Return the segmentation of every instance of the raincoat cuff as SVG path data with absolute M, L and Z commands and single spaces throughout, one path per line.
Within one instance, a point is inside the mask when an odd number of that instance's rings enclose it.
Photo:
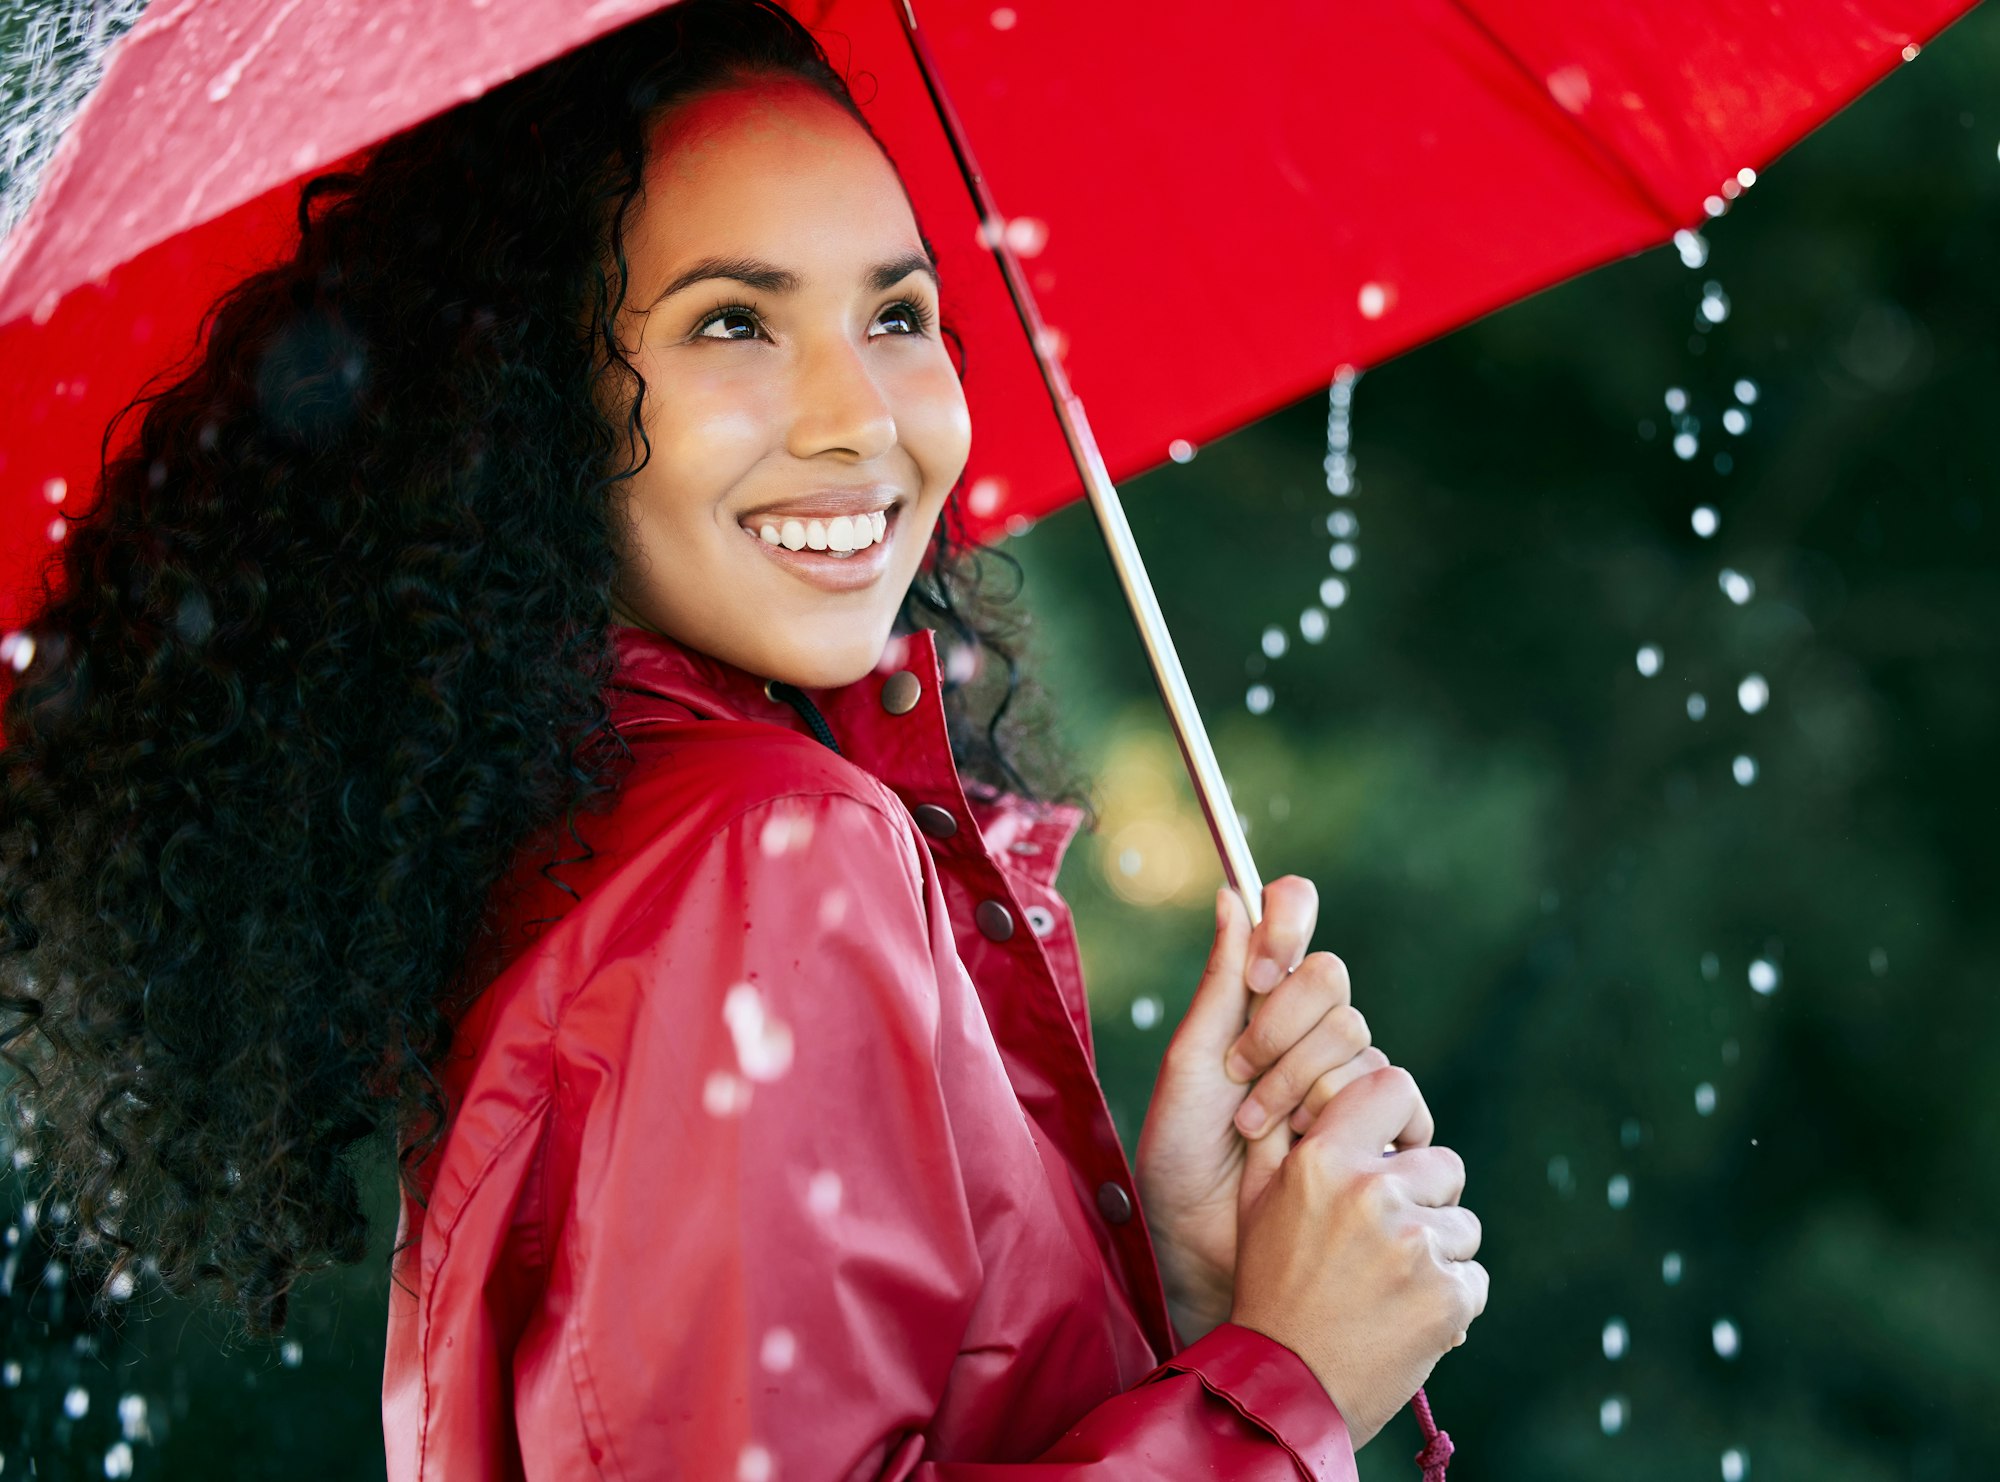
M 1225 1401 L 1247 1419 L 1270 1433 L 1292 1456 L 1303 1476 L 1314 1482 L 1356 1482 L 1357 1474 L 1351 1441 L 1342 1416 L 1311 1369 L 1288 1346 L 1252 1329 L 1226 1321 L 1173 1356 L 1148 1376 L 1148 1381 L 1179 1371 L 1194 1374 L 1209 1391 Z

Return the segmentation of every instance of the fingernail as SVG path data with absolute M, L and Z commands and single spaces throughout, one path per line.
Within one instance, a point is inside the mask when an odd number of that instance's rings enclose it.
M 1246 1101 L 1238 1110 L 1235 1117 L 1236 1123 L 1243 1135 L 1253 1139 L 1263 1134 L 1267 1114 L 1253 1101 Z
M 1259 957 L 1253 961 L 1248 971 L 1247 980 L 1250 988 L 1255 991 L 1268 991 L 1276 986 L 1283 977 L 1283 969 L 1276 960 L 1266 957 Z
M 1254 1065 L 1239 1051 L 1231 1050 L 1226 1059 L 1225 1066 L 1226 1072 L 1231 1079 L 1240 1084 L 1248 1083 L 1254 1076 Z

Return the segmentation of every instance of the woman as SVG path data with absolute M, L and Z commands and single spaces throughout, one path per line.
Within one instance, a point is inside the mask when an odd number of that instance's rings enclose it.
M 1071 926 L 1052 879 L 1082 810 L 1033 800 L 969 698 L 982 654 L 1008 651 L 966 613 L 951 507 L 971 429 L 938 322 L 940 269 L 893 170 L 811 37 L 780 10 L 739 0 L 688 0 L 383 145 L 357 173 L 312 183 L 296 255 L 219 304 L 200 366 L 152 401 L 35 624 L 37 655 L 6 703 L 6 920 L 24 1132 L 120 1284 L 214 1285 L 259 1333 L 278 1330 L 297 1274 L 364 1247 L 350 1156 L 377 1127 L 397 1127 L 403 1194 L 383 1394 L 391 1478 L 1337 1477 L 1484 1306 L 1477 1228 L 1411 1079 L 1370 1047 L 1337 958 L 1311 953 L 1312 886 L 1275 881 L 1259 929 L 1224 891 L 1210 964 L 1161 1070 L 1134 1182 L 1097 1089 Z

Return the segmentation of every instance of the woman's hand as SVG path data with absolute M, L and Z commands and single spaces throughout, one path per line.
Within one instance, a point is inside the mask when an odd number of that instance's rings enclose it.
M 1181 1338 L 1191 1341 L 1228 1317 L 1233 1299 L 1247 1132 L 1256 1137 L 1306 1128 L 1339 1089 L 1389 1062 L 1370 1042 L 1367 1024 L 1352 1007 L 1346 967 L 1331 952 L 1306 953 L 1317 916 L 1317 891 L 1311 882 L 1294 874 L 1265 886 L 1263 918 L 1255 929 L 1232 889 L 1219 890 L 1216 939 L 1200 985 L 1163 1058 L 1139 1145 L 1136 1177 Z

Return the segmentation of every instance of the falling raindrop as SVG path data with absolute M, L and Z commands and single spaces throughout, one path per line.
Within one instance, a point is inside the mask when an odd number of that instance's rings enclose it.
M 1357 548 L 1349 542 L 1342 541 L 1332 545 L 1329 554 L 1329 560 L 1336 570 L 1344 572 L 1351 570 L 1358 560 Z
M 1246 694 L 1246 705 L 1251 714 L 1260 715 L 1267 713 L 1271 708 L 1274 701 L 1274 693 L 1270 686 L 1261 683 L 1250 686 Z
M 1605 1324 L 1602 1334 L 1602 1347 L 1604 1355 L 1607 1359 L 1615 1361 L 1623 1357 L 1627 1350 L 1629 1338 L 1627 1326 L 1622 1319 L 1614 1317 Z
M 1163 1010 L 1163 1004 L 1159 998 L 1149 995 L 1143 995 L 1133 1000 L 1130 1011 L 1132 1021 L 1135 1027 L 1142 1030 L 1150 1029 L 1159 1023 Z
M 1192 461 L 1197 450 L 1189 440 L 1177 438 L 1168 443 L 1168 455 L 1176 464 L 1185 464 Z
M 72 1419 L 80 1419 L 89 1411 L 90 1397 L 88 1390 L 79 1385 L 70 1387 L 65 1394 L 63 1402 L 64 1413 Z
M 0 1368 L 0 1385 L 10 1388 L 18 1387 L 22 1379 L 23 1371 L 20 1362 L 16 1360 L 7 1360 Z
M 1740 1346 L 1740 1337 L 1737 1329 L 1732 1321 L 1725 1317 L 1716 1319 L 1712 1328 L 1712 1344 L 1717 1355 L 1727 1360 L 1732 1360 L 1737 1356 Z
M 1648 644 L 1641 647 L 1636 653 L 1636 665 L 1641 676 L 1652 677 L 1659 673 L 1663 660 L 1662 650 L 1656 645 Z
M 1694 1093 L 1694 1105 L 1699 1116 L 1707 1117 L 1714 1112 L 1716 1105 L 1716 1089 L 1711 1083 L 1704 1082 L 1696 1086 Z
M 1329 514 L 1326 522 L 1328 533 L 1337 538 L 1346 539 L 1358 534 L 1358 520 L 1351 510 L 1340 509 Z
M 1760 995 L 1768 996 L 1777 990 L 1781 977 L 1780 971 L 1776 964 L 1766 958 L 1758 958 L 1751 963 L 1748 972 L 1749 985 Z
M 1322 580 L 1319 589 L 1319 597 L 1323 606 L 1330 609 L 1337 609 L 1344 604 L 1348 596 L 1348 587 L 1346 582 L 1337 577 L 1329 577 Z
M 1323 640 L 1328 630 L 1328 618 L 1324 609 L 1317 607 L 1310 607 L 1303 612 L 1299 619 L 1299 627 L 1301 635 L 1306 642 L 1315 644 Z
M 32 663 L 35 655 L 36 645 L 33 635 L 25 632 L 14 632 L 0 639 L 0 663 L 7 663 L 17 672 L 25 671 Z
M 1690 269 L 1698 269 L 1704 266 L 1708 259 L 1708 244 L 1698 233 L 1685 229 L 1675 231 L 1673 243 L 1679 252 L 1683 265 Z
M 1741 408 L 1731 407 L 1723 413 L 1722 420 L 1725 430 L 1732 435 L 1742 435 L 1749 427 L 1749 417 Z
M 1740 1448 L 1730 1448 L 1722 1454 L 1720 1468 L 1723 1482 L 1744 1482 L 1749 1470 L 1746 1454 Z
M 122 1396 L 117 1407 L 123 1436 L 129 1440 L 139 1440 L 148 1438 L 148 1405 L 144 1396 L 135 1393 Z
M 1736 400 L 1745 406 L 1753 405 L 1758 399 L 1759 390 L 1754 381 L 1744 378 L 1736 381 L 1733 390 Z
M 1699 449 L 1699 441 L 1696 433 L 1684 431 L 1675 436 L 1673 445 L 1676 455 L 1684 461 L 1691 461 L 1696 455 Z
M 1688 696 L 1686 702 L 1686 711 L 1689 718 L 1697 723 L 1705 717 L 1707 710 L 1707 703 L 1705 698 L 1700 692 L 1691 692 Z
M 1043 250 L 1047 243 L 1049 232 L 1046 222 L 1034 217 L 1019 217 L 1009 221 L 1004 230 L 1004 237 L 1007 244 L 1019 257 L 1035 257 Z
M 1621 1210 L 1627 1207 L 1630 1198 L 1631 1188 L 1629 1177 L 1623 1174 L 1615 1174 L 1607 1182 L 1607 1202 L 1612 1209 Z
M 1727 203 L 1721 195 L 1712 194 L 1704 198 L 1703 207 L 1705 213 L 1711 217 L 1719 217 L 1727 211 Z
M 1261 635 L 1260 644 L 1265 655 L 1269 658 L 1275 659 L 1283 656 L 1288 647 L 1288 636 L 1282 628 L 1274 625 L 1266 628 Z
M 1712 281 L 1704 284 L 1703 295 L 1699 308 L 1702 319 L 1709 324 L 1720 324 L 1729 317 L 1730 303 L 1720 284 Z
M 130 1478 L 133 1474 L 134 1454 L 130 1445 L 122 1440 L 113 1444 L 107 1451 L 103 1460 L 103 1471 L 106 1478 Z
M 1736 178 L 1739 185 L 1746 190 L 1756 184 L 1757 173 L 1753 168 L 1746 166 L 1738 170 Z
M 1615 1395 L 1603 1400 L 1600 1406 L 1600 1428 L 1606 1436 L 1620 1434 L 1627 1420 L 1627 1401 L 1623 1396 Z
M 1669 1251 L 1662 1256 L 1661 1271 L 1663 1283 L 1669 1286 L 1678 1285 L 1682 1275 L 1682 1258 L 1679 1253 Z
M 1686 412 L 1689 403 L 1686 391 L 1679 387 L 1671 387 L 1665 392 L 1664 403 L 1669 413 L 1678 416 Z
M 296 1340 L 285 1340 L 281 1346 L 280 1354 L 283 1365 L 289 1368 L 299 1368 L 303 1361 L 303 1351 L 302 1344 Z
M 1889 965 L 1888 955 L 1885 950 L 1879 947 L 1874 947 L 1869 954 L 1869 965 L 1872 973 L 1878 977 L 1885 976 Z
M 1621 1146 L 1629 1150 L 1638 1147 L 1644 1138 L 1644 1126 L 1636 1119 L 1628 1119 L 1621 1124 L 1620 1133 Z
M 1390 304 L 1390 294 L 1386 287 L 1379 283 L 1371 282 L 1362 285 L 1357 296 L 1357 305 L 1363 317 L 1370 320 L 1380 319 Z
M 1769 698 L 1768 684 L 1761 675 L 1752 672 L 1739 683 L 1737 694 L 1740 706 L 1746 713 L 1755 714 L 1765 708 Z
M 1547 1174 L 1550 1185 L 1563 1197 L 1568 1198 L 1574 1193 L 1575 1184 L 1569 1160 L 1565 1155 L 1555 1155 L 1548 1160 Z
M 1713 506 L 1703 505 L 1697 507 L 1692 514 L 1691 521 L 1692 527 L 1696 534 L 1702 538 L 1712 538 L 1719 528 L 1719 514 Z
M 1755 585 L 1751 577 L 1725 567 L 1718 575 L 1718 584 L 1730 601 L 1738 606 L 1747 604 L 1755 594 Z
M 1732 760 L 1732 775 L 1739 785 L 1747 787 L 1754 783 L 1758 775 L 1758 765 L 1754 758 L 1746 754 L 1740 754 Z

